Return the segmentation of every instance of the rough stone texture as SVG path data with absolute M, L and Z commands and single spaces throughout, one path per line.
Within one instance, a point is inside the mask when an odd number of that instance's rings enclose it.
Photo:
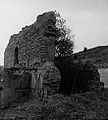
M 56 88 L 58 88 L 58 80 L 60 84 L 60 78 L 59 81 L 54 72 L 58 72 L 56 67 L 51 65 L 45 65 L 45 63 L 47 63 L 54 62 L 55 52 L 55 41 L 57 34 L 56 25 L 55 27 L 56 21 L 56 19 L 55 12 L 51 11 L 49 12 L 43 13 L 43 14 L 38 16 L 36 22 L 29 26 L 24 27 L 18 34 L 15 34 L 11 36 L 8 44 L 4 54 L 4 68 L 9 70 L 10 68 L 10 72 L 15 72 L 13 73 L 4 73 L 4 84 L 5 92 L 3 92 L 4 97 L 2 97 L 3 99 L 2 101 L 6 99 L 8 101 L 4 102 L 7 104 L 7 103 L 16 99 L 17 99 L 16 94 L 18 93 L 17 97 L 18 96 L 22 95 L 23 91 L 22 92 L 19 91 L 24 89 L 29 89 L 33 87 L 32 83 L 36 80 L 36 84 L 35 89 L 39 88 L 41 90 L 39 90 L 43 95 L 43 89 L 45 89 L 46 91 L 44 84 L 44 75 L 46 75 L 46 72 L 50 71 L 50 73 L 47 73 L 48 79 L 49 81 L 50 79 L 50 84 L 53 82 L 55 82 Z M 12 71 L 12 69 L 19 68 L 25 68 L 23 67 L 30 68 L 37 68 L 34 70 L 38 69 L 38 73 L 37 71 L 35 71 L 38 76 L 37 75 L 37 79 L 33 79 L 35 80 L 33 82 L 29 75 L 30 74 L 25 74 L 17 75 L 15 74 L 19 71 L 17 70 Z M 40 83 L 38 84 L 37 85 L 37 80 Z M 51 72 L 51 70 L 55 71 L 52 73 Z M 52 74 L 54 77 L 56 78 L 51 77 Z M 31 72 L 33 76 L 33 71 Z M 56 89 L 53 87 L 52 87 L 52 88 Z M 10 99 L 10 100 L 8 99 L 9 97 Z M 31 87 L 30 85 L 31 83 Z
M 51 95 L 57 93 L 59 90 L 59 88 L 61 80 L 61 76 L 59 71 L 58 68 L 56 68 L 54 64 L 50 62 L 45 62 L 47 63 L 43 65 L 42 69 L 44 73 L 43 76 L 43 83 L 42 87 L 47 90 L 47 95 Z
M 49 95 L 51 95 L 56 93 L 60 90 L 59 89 L 61 78 L 59 70 L 56 68 L 53 62 L 45 62 L 42 66 L 38 68 L 37 73 L 35 73 L 35 77 L 37 76 L 35 84 L 35 90 L 38 91 L 34 93 L 36 94 L 36 93 L 41 91 L 41 97 L 44 98 L 48 96 Z
M 4 54 L 4 67 L 13 67 L 15 63 L 13 62 L 17 61 L 16 59 L 18 58 L 18 63 L 19 61 L 20 66 L 24 66 L 31 65 L 37 62 L 54 61 L 55 47 L 55 43 L 56 29 L 55 25 L 56 21 L 55 13 L 53 12 L 49 12 L 38 16 L 36 22 L 33 24 L 29 26 L 24 27 L 18 34 L 15 34 L 11 36 L 8 44 Z M 18 49 L 16 54 L 18 54 L 19 55 L 15 57 L 15 51 L 16 47 Z
M 4 70 L 4 74 L 2 74 L 3 80 L 1 83 L 1 85 L 3 89 L 1 92 L 1 97 L 0 95 L 1 99 L 1 102 L 0 100 L 1 104 L 2 108 L 3 108 L 10 104 L 14 101 L 23 96 L 29 94 L 30 90 L 30 84 L 31 80 L 30 82 L 31 78 L 30 80 L 29 75 L 28 73 L 17 74 L 12 72 L 13 71 L 8 70 Z
M 100 90 L 100 82 L 101 84 L 100 79 L 100 75 L 98 71 L 98 68 L 89 62 L 86 62 L 85 65 L 85 69 L 87 72 L 87 69 L 90 74 L 91 79 L 90 80 L 90 89 L 93 90 Z

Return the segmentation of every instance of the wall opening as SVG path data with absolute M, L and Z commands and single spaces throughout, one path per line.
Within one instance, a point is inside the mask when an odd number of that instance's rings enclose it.
M 18 47 L 16 47 L 14 53 L 14 65 L 19 64 L 18 55 Z

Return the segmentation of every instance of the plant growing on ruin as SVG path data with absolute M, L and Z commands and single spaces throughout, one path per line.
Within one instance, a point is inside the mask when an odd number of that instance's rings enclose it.
M 75 35 L 71 34 L 71 30 L 66 26 L 66 20 L 62 18 L 60 14 L 57 12 L 55 12 L 56 18 L 56 23 L 57 35 L 56 39 L 57 37 L 56 42 L 56 56 L 61 56 L 59 57 L 67 56 L 71 55 L 73 53 L 74 43 L 74 36 Z

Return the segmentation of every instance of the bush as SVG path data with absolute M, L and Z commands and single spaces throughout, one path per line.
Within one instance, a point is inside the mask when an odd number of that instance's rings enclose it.
M 98 71 L 96 67 L 92 64 L 89 62 L 85 62 L 85 63 L 78 60 L 72 61 L 71 57 L 60 57 L 62 58 L 57 58 L 55 62 L 56 67 L 59 69 L 61 76 L 61 80 L 59 92 L 64 94 L 69 95 L 72 93 L 80 93 L 90 91 L 92 89 L 97 89 L 97 88 L 99 89 L 100 76 Z M 96 85 L 96 88 L 95 87 Z

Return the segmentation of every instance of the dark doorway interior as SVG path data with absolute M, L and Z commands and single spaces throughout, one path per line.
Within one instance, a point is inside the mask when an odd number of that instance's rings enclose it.
M 72 62 L 67 59 L 60 59 L 56 62 L 55 63 L 56 67 L 59 69 L 61 76 L 61 81 L 59 91 L 59 93 L 61 93 L 66 95 L 70 95 L 72 91 L 73 87 L 74 80 L 74 76 L 75 72 L 74 74 L 74 69 L 71 68 L 73 68 L 72 63 Z

